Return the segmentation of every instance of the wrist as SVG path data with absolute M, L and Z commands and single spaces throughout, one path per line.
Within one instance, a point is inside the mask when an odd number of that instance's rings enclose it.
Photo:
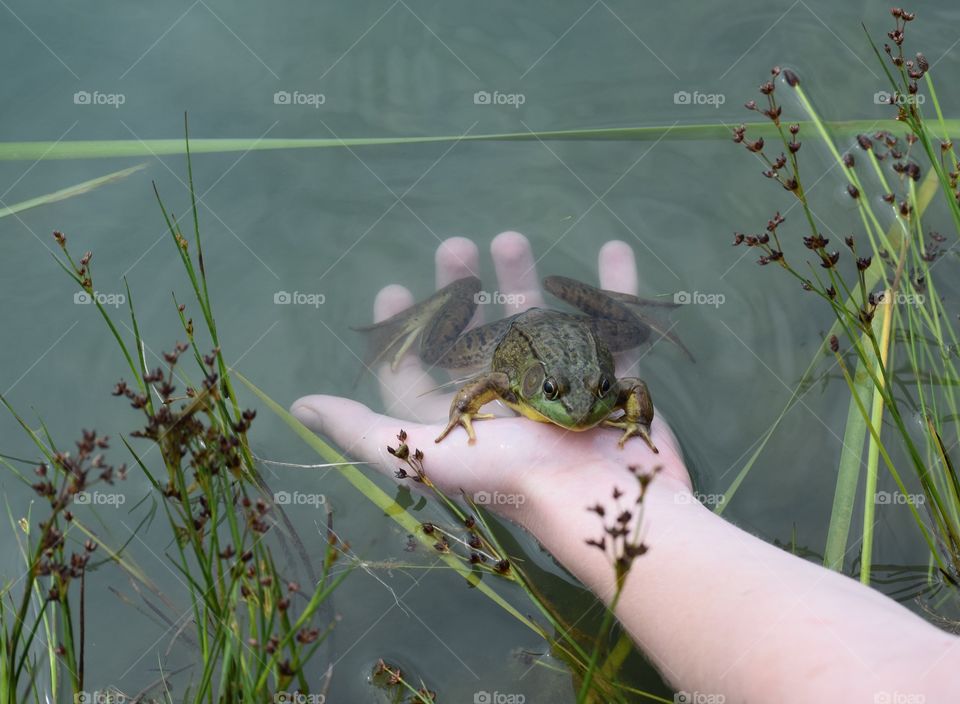
M 522 510 L 515 520 L 536 535 L 540 526 L 561 521 L 571 529 L 582 524 L 585 516 L 588 524 L 600 526 L 595 514 L 588 512 L 589 508 L 598 504 L 613 507 L 612 496 L 615 488 L 622 492 L 621 504 L 633 506 L 641 490 L 640 476 L 653 475 L 645 490 L 644 503 L 688 504 L 695 503 L 688 474 L 681 463 L 659 463 L 633 471 L 627 463 L 604 460 L 573 467 L 560 465 L 552 472 L 550 481 L 545 481 L 542 473 L 532 473 L 521 476 L 518 491 L 526 498 Z M 568 538 L 569 531 L 564 530 L 563 537 Z
M 657 534 L 673 531 L 677 523 L 696 512 L 707 511 L 692 495 L 685 473 L 682 478 L 664 469 L 655 473 L 643 490 L 643 501 L 637 504 L 642 488 L 640 477 L 650 474 L 639 469 L 635 474 L 623 463 L 604 461 L 571 468 L 557 468 L 555 480 L 544 484 L 542 475 L 525 479 L 522 491 L 528 500 L 516 520 L 528 531 L 573 574 L 607 602 L 612 597 L 615 579 L 616 546 L 604 529 L 615 524 L 617 516 L 627 509 L 631 514 L 628 527 L 631 538 L 639 520 L 639 541 L 649 547 Z M 650 564 L 652 555 L 645 555 L 634 562 L 633 568 L 643 570 L 645 565 Z M 603 549 L 588 543 L 606 538 Z M 597 514 L 596 507 L 602 508 L 603 516 Z M 657 553 L 664 554 L 662 544 Z

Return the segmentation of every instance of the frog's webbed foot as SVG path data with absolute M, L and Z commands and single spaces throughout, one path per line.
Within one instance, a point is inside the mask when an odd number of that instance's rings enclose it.
M 370 369 L 382 361 L 389 360 L 391 369 L 395 371 L 400 361 L 408 351 L 413 350 L 428 364 L 433 364 L 457 339 L 472 317 L 477 304 L 476 294 L 480 291 L 481 281 L 475 277 L 465 277 L 453 282 L 425 300 L 379 323 L 354 329 L 367 335 L 370 352 L 365 362 Z
M 623 415 L 614 420 L 607 419 L 602 422 L 603 426 L 619 428 L 625 430 L 618 443 L 621 450 L 629 437 L 640 436 L 655 454 L 660 452 L 652 440 L 650 429 L 654 414 L 654 408 L 645 382 L 637 378 L 628 377 L 618 380 L 619 393 L 617 407 L 623 409 Z
M 459 390 L 451 402 L 449 421 L 435 441 L 439 443 L 454 429 L 458 426 L 462 426 L 467 432 L 470 444 L 475 443 L 476 439 L 472 421 L 495 418 L 494 414 L 488 413 L 479 413 L 480 408 L 490 401 L 499 398 L 510 400 L 513 395 L 509 388 L 509 377 L 503 372 L 490 372 L 479 377 Z
M 632 295 L 597 288 L 568 277 L 550 276 L 543 280 L 544 288 L 555 296 L 577 308 L 589 317 L 594 331 L 607 345 L 612 352 L 619 352 L 634 348 L 647 341 L 653 332 L 675 344 L 694 362 L 693 356 L 676 334 L 672 333 L 672 327 L 648 311 L 652 308 L 669 309 L 679 305 L 673 302 L 644 299 Z
M 659 453 L 658 449 L 651 438 L 649 426 L 643 425 L 638 422 L 631 422 L 622 418 L 617 420 L 603 420 L 603 426 L 613 427 L 625 430 L 618 442 L 618 446 L 622 449 L 629 438 L 634 436 L 638 436 L 642 438 L 654 453 Z
M 465 428 L 468 435 L 468 441 L 471 445 L 476 442 L 476 435 L 471 421 L 476 420 L 492 419 L 496 416 L 491 413 L 475 413 L 463 412 L 451 417 L 445 428 L 435 440 L 435 443 L 439 443 L 454 429 L 459 425 Z

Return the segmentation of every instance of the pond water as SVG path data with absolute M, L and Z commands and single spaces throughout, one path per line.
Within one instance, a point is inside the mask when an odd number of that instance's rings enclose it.
M 305 392 L 341 394 L 381 407 L 371 378 L 354 388 L 360 339 L 348 327 L 367 322 L 379 287 L 398 281 L 421 299 L 433 290 L 433 251 L 446 236 L 470 236 L 481 247 L 484 282 L 494 286 L 488 244 L 499 231 L 516 230 L 531 238 L 542 274 L 563 274 L 595 283 L 596 254 L 605 240 L 622 239 L 635 247 L 645 297 L 699 294 L 675 314 L 677 332 L 698 358 L 694 367 L 665 346 L 644 358 L 643 374 L 661 411 L 677 431 L 703 495 L 724 493 L 784 405 L 832 321 L 831 313 L 783 274 L 730 246 L 733 231 L 758 231 L 775 210 L 790 207 L 789 195 L 762 178 L 758 161 L 728 140 L 677 140 L 668 135 L 660 141 L 464 142 L 196 155 L 193 163 L 212 296 L 224 350 L 240 371 L 285 406 Z M 795 69 L 826 120 L 882 119 L 891 111 L 873 98 L 886 85 L 859 23 L 880 38 L 891 23 L 885 2 L 634 3 L 615 0 L 552 3 L 382 2 L 194 2 L 90 4 L 10 1 L 0 7 L 0 54 L 6 67 L 3 141 L 179 138 L 187 110 L 193 138 L 380 137 L 478 134 L 647 125 L 736 124 L 750 117 L 742 108 L 775 63 Z M 121 294 L 126 276 L 152 355 L 183 338 L 170 293 L 188 301 L 189 289 L 150 188 L 151 179 L 176 214 L 188 209 L 183 155 L 131 158 L 0 161 L 0 200 L 8 205 L 142 162 L 146 169 L 92 193 L 0 219 L 0 288 L 3 298 L 0 390 L 21 413 L 43 420 L 64 446 L 89 427 L 117 438 L 140 420 L 109 392 L 125 367 L 93 307 L 74 304 L 75 288 L 50 258 L 53 230 L 64 230 L 75 253 L 92 250 L 98 292 Z M 543 644 L 508 614 L 442 570 L 423 571 L 431 556 L 403 552 L 407 537 L 351 487 L 331 474 L 321 488 L 355 554 L 371 562 L 395 559 L 415 567 L 356 572 L 332 601 L 341 619 L 325 656 L 336 662 L 329 702 L 375 700 L 366 676 L 378 657 L 397 662 L 439 691 L 441 701 L 468 701 L 478 691 L 522 693 L 528 702 L 575 700 L 569 677 L 525 664 L 519 652 L 543 653 Z M 811 388 L 769 443 L 724 515 L 762 538 L 822 554 L 849 395 L 842 380 Z M 129 583 L 108 566 L 88 576 L 88 683 L 137 691 L 165 669 L 189 665 L 194 654 L 145 613 Z M 959 97 L 949 90 L 960 64 L 956 43 L 960 6 L 943 0 L 925 3 L 909 39 L 933 63 L 945 114 L 957 115 Z M 838 237 L 857 230 L 856 212 L 830 159 L 809 135 L 804 157 L 817 216 Z M 874 562 L 925 569 L 925 548 L 905 505 L 879 511 Z M 183 611 L 183 587 L 171 564 L 162 520 L 131 543 L 129 553 Z M 258 456 L 293 464 L 318 461 L 277 419 L 261 409 L 252 436 Z M 505 527 L 570 614 L 593 604 L 522 532 Z M 123 506 L 100 509 L 98 530 L 116 543 L 127 539 L 142 514 L 134 507 L 149 489 L 145 479 L 131 471 Z M 323 553 L 323 513 L 304 505 L 289 512 L 315 559 Z M 270 483 L 289 491 L 318 491 L 315 472 L 271 466 Z M 16 458 L 35 454 L 12 418 L 0 413 L 0 452 Z M 32 495 L 5 472 L 0 480 L 13 516 L 24 516 Z M 634 657 L 630 682 L 671 697 L 653 668 Z M 14 580 L 21 568 L 13 536 L 6 535 L 2 561 L 3 579 Z M 274 305 L 279 291 L 322 294 L 323 305 Z M 442 512 L 430 502 L 416 516 L 434 521 Z M 117 440 L 110 457 L 126 460 Z M 882 471 L 881 489 L 894 487 Z

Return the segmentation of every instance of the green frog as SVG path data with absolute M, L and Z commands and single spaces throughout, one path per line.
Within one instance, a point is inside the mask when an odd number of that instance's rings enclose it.
M 477 440 L 472 421 L 493 418 L 493 414 L 479 412 L 488 401 L 499 400 L 519 414 L 538 421 L 551 423 L 572 431 L 583 431 L 600 425 L 624 430 L 618 442 L 621 449 L 629 438 L 639 435 L 654 452 L 658 452 L 649 432 L 655 410 L 645 381 L 635 377 L 616 378 L 613 354 L 637 347 L 647 341 L 654 331 L 677 345 L 693 360 L 685 346 L 664 324 L 644 311 L 652 307 L 672 307 L 676 304 L 641 299 L 631 295 L 600 289 L 570 278 L 553 276 L 543 279 L 544 289 L 579 310 L 580 314 L 535 307 L 488 324 L 466 329 L 482 297 L 479 278 L 467 277 L 456 280 L 427 299 L 382 322 L 359 329 L 369 335 L 373 356 L 370 366 L 389 359 L 393 369 L 411 348 L 428 366 L 449 369 L 480 369 L 453 396 L 447 425 L 435 440 L 439 443 L 458 426 L 464 427 L 471 444 Z

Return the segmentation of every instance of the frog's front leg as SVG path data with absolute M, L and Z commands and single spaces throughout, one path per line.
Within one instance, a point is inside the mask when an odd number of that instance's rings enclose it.
M 626 377 L 618 381 L 618 394 L 617 403 L 615 407 L 624 411 L 623 415 L 614 420 L 604 420 L 603 425 L 611 427 L 621 428 L 625 431 L 621 437 L 618 444 L 622 449 L 626 440 L 635 435 L 640 436 L 655 454 L 659 452 L 652 440 L 650 433 L 650 428 L 654 415 L 654 408 L 645 382 L 638 378 Z
M 489 372 L 472 381 L 460 389 L 453 398 L 450 409 L 449 422 L 434 442 L 440 443 L 456 426 L 460 425 L 464 427 L 468 434 L 470 444 L 474 443 L 476 438 L 472 425 L 472 420 L 486 419 L 493 418 L 494 414 L 486 413 L 482 414 L 478 413 L 481 407 L 487 403 L 498 398 L 510 402 L 516 402 L 515 394 L 510 390 L 508 374 L 501 372 Z

